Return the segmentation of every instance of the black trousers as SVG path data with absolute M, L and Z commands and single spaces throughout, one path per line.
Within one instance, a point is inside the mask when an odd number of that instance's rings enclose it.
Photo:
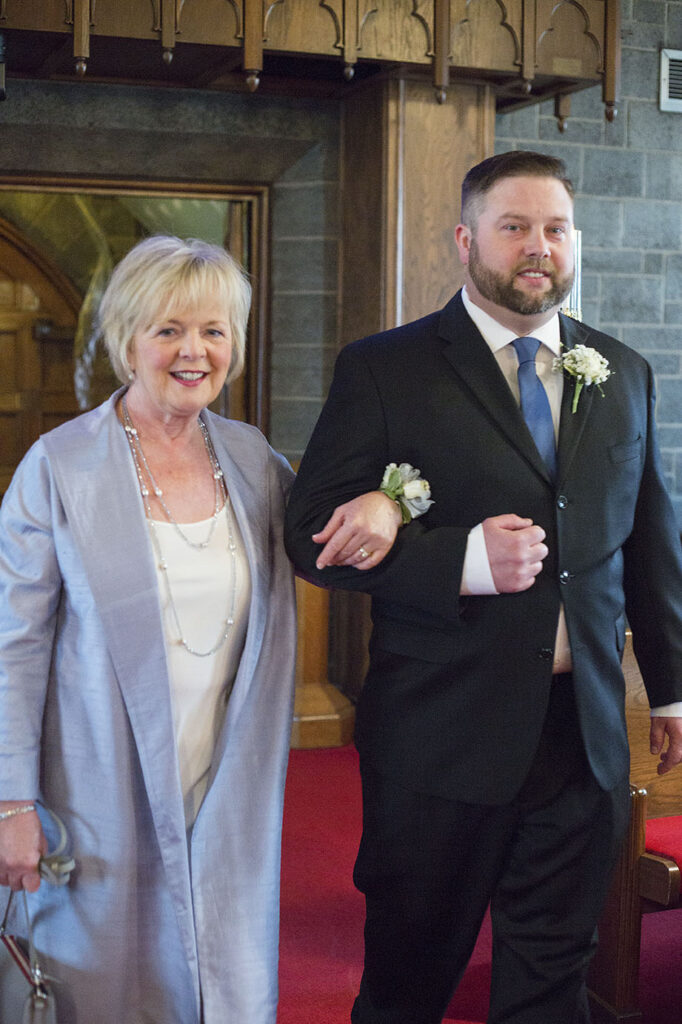
M 595 946 L 595 929 L 629 817 L 629 790 L 627 777 L 609 793 L 600 789 L 588 768 L 579 732 L 570 676 L 556 677 L 541 741 L 530 774 L 515 801 L 503 806 L 474 805 L 410 791 L 383 774 L 361 765 L 363 792 L 363 834 L 353 879 L 366 898 L 365 963 L 360 991 L 350 1019 L 356 1024 L 439 1024 L 470 957 L 488 904 L 492 907 L 493 960 L 489 1024 L 586 1024 L 589 1020 L 584 978 Z M 485 723 L 481 723 L 481 742 L 485 742 Z

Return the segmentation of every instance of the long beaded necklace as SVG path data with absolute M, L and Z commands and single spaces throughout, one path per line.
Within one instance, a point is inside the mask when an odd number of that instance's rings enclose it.
M 130 418 L 125 394 L 121 402 L 124 429 L 134 463 L 154 551 L 163 579 L 173 624 L 178 636 L 178 642 L 189 654 L 199 657 L 208 657 L 218 652 L 227 640 L 234 622 L 237 590 L 237 557 L 229 498 L 227 494 L 222 471 L 208 431 L 200 417 L 199 424 L 215 484 L 215 505 L 208 533 L 205 539 L 199 542 L 192 541 L 180 527 L 163 499 L 163 491 L 156 483 L 142 448 L 138 432 Z M 173 597 L 168 572 L 168 564 L 163 554 L 149 498 L 151 492 L 156 496 L 168 522 L 187 545 L 196 550 L 206 549 L 211 541 L 221 509 L 225 507 L 228 535 L 228 549 L 231 566 L 232 583 L 230 599 L 230 610 L 215 644 L 208 651 L 199 651 L 190 644 L 184 634 Z

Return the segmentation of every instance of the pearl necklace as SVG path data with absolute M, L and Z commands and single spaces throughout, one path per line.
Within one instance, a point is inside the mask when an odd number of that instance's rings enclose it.
M 138 432 L 131 420 L 124 394 L 121 403 L 124 429 L 135 467 L 153 548 L 163 579 L 173 624 L 178 635 L 178 643 L 190 654 L 197 657 L 208 657 L 218 652 L 227 640 L 233 626 L 236 606 L 237 582 L 236 548 L 229 499 L 226 490 L 223 476 L 208 430 L 200 417 L 199 424 L 215 484 L 215 506 L 208 534 L 202 542 L 194 542 L 185 533 L 172 515 L 163 498 L 163 492 L 157 485 L 143 451 Z M 230 558 L 232 581 L 229 612 L 217 640 L 208 651 L 199 651 L 188 642 L 184 634 L 173 597 L 168 572 L 168 564 L 163 554 L 149 499 L 150 489 L 145 479 L 145 473 L 152 491 L 157 498 L 167 520 L 186 544 L 196 550 L 205 549 L 211 541 L 221 510 L 225 509 L 228 533 L 228 550 Z
M 145 474 L 167 520 L 183 540 L 191 547 L 197 549 L 206 548 L 212 539 L 218 516 L 226 500 L 226 494 L 223 475 L 207 429 L 200 417 L 198 421 L 209 460 L 214 481 L 214 509 L 208 534 L 204 540 L 197 543 L 189 539 L 173 516 L 165 502 L 162 489 L 157 485 L 142 448 L 137 430 L 134 426 L 129 414 L 125 393 L 121 402 L 124 427 L 135 465 L 141 492 L 147 507 L 150 491 L 144 479 Z

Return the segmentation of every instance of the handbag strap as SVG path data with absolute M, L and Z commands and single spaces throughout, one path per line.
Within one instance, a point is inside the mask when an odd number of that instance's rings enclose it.
M 28 946 L 28 962 L 23 950 L 14 938 L 6 932 L 14 891 L 10 890 L 9 896 L 0 928 L 0 939 L 5 945 L 20 969 L 31 985 L 35 996 L 43 1001 L 49 995 L 46 983 L 49 977 L 43 971 L 34 945 L 31 918 L 29 912 L 26 890 L 21 891 L 26 922 Z M 39 859 L 39 872 L 41 877 L 50 884 L 57 886 L 64 886 L 69 882 L 71 872 L 75 869 L 76 863 L 73 857 L 64 853 L 68 843 L 68 833 L 66 827 L 60 817 L 48 808 L 44 808 L 58 828 L 58 841 L 56 847 Z
M 48 808 L 44 808 L 57 827 L 59 835 L 57 846 L 39 859 L 39 870 L 40 876 L 52 885 L 63 886 L 69 882 L 71 873 L 76 867 L 75 859 L 71 856 L 64 853 L 68 843 L 68 833 L 66 827 L 60 817 Z
M 46 986 L 48 976 L 44 973 L 34 946 L 31 920 L 28 908 L 28 903 L 26 891 L 22 890 L 23 903 L 27 929 L 28 947 L 28 961 L 23 949 L 17 942 L 13 936 L 6 934 L 7 922 L 14 894 L 11 889 L 9 896 L 2 923 L 0 927 L 0 940 L 4 943 L 10 954 L 32 988 L 35 996 L 42 1000 L 48 998 L 48 990 Z

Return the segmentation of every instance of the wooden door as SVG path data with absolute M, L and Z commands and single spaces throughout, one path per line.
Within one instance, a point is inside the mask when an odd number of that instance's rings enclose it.
M 72 284 L 40 254 L 8 223 L 0 220 L 0 495 L 4 493 L 16 467 L 28 448 L 40 435 L 79 413 L 73 386 L 73 340 L 81 297 Z

